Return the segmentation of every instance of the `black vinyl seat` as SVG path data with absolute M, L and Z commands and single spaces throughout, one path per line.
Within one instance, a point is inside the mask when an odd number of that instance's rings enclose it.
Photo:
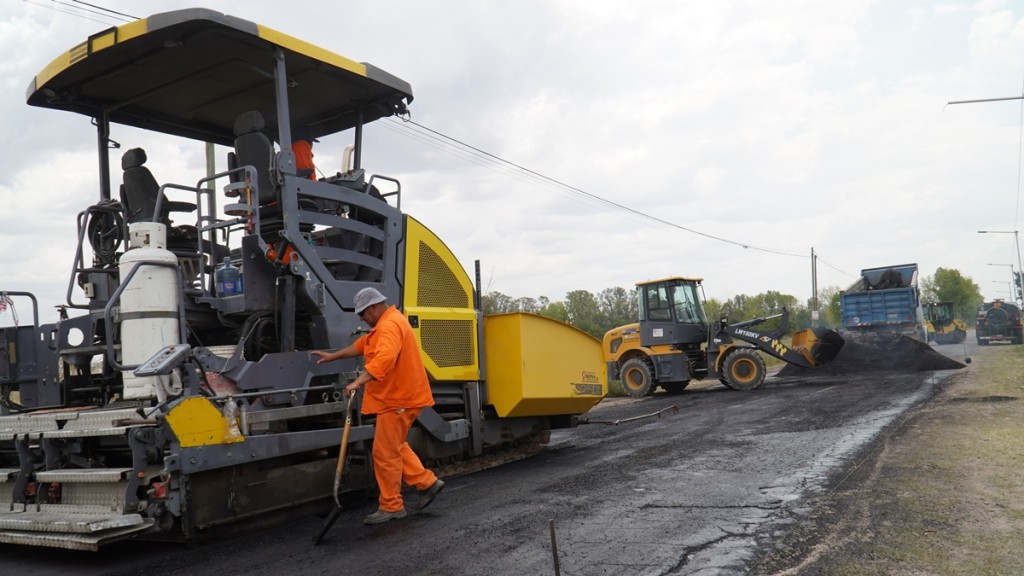
M 170 201 L 160 191 L 160 187 L 150 170 L 144 166 L 147 159 L 145 151 L 140 148 L 132 148 L 122 155 L 123 184 L 121 188 L 121 200 L 126 210 L 126 218 L 129 223 L 153 221 L 158 197 L 162 197 L 160 213 L 155 221 L 168 226 L 170 235 L 170 212 L 195 212 L 196 205 L 188 202 Z
M 238 116 L 234 122 L 235 146 L 234 157 L 229 163 L 235 163 L 231 168 L 248 165 L 253 166 L 257 173 L 258 200 L 260 205 L 270 204 L 276 202 L 278 198 L 270 176 L 270 168 L 274 153 L 274 148 L 273 144 L 263 131 L 266 125 L 263 115 L 258 111 L 249 111 Z

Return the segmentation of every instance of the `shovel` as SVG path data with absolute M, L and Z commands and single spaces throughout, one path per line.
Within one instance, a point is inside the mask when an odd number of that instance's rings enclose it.
M 333 488 L 333 494 L 336 506 L 325 520 L 319 532 L 313 539 L 314 545 L 319 544 L 323 538 L 339 517 L 342 511 L 339 495 L 342 475 L 343 472 L 352 420 L 352 410 L 354 402 L 355 391 L 353 390 L 348 396 L 346 403 L 345 419 L 339 454 Z

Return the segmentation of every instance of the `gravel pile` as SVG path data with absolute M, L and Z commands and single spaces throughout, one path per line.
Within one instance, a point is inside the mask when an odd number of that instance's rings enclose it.
M 879 371 L 917 372 L 956 369 L 964 368 L 964 364 L 935 351 L 929 345 L 907 337 L 884 334 L 848 333 L 843 334 L 845 344 L 832 362 L 817 368 L 804 368 L 793 365 L 787 365 L 778 372 L 779 377 L 806 375 L 810 373 L 850 374 Z

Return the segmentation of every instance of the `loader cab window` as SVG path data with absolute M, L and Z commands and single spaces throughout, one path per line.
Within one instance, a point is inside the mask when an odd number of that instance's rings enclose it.
M 668 288 L 664 285 L 653 285 L 641 287 L 641 319 L 645 316 L 647 320 L 656 321 L 670 321 L 672 316 L 671 305 L 668 293 Z
M 672 298 L 674 306 L 675 321 L 679 323 L 694 324 L 707 324 L 703 309 L 700 303 L 696 285 L 692 284 L 681 284 L 672 287 Z

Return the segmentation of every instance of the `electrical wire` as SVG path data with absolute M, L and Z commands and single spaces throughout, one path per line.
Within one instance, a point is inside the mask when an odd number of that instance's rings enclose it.
M 104 7 L 79 0 L 72 0 L 73 2 L 94 8 L 120 16 L 123 16 L 131 20 L 138 20 L 139 17 L 124 13 L 112 10 Z
M 22 2 L 57 12 L 74 16 L 109 26 L 112 22 L 105 20 L 101 20 L 87 16 L 80 12 L 64 9 L 37 1 L 31 0 L 22 0 Z
M 748 249 L 780 255 L 801 258 L 810 258 L 807 254 L 757 246 L 714 235 L 669 221 L 586 191 L 490 153 L 457 139 L 439 132 L 409 119 L 390 119 L 391 123 L 399 125 L 413 126 L 417 129 L 407 128 L 420 135 L 431 137 L 441 141 L 450 142 L 465 150 L 469 150 L 477 156 L 499 165 L 511 168 L 528 175 L 542 182 L 570 192 L 579 197 L 635 215 L 645 219 L 707 238 Z

